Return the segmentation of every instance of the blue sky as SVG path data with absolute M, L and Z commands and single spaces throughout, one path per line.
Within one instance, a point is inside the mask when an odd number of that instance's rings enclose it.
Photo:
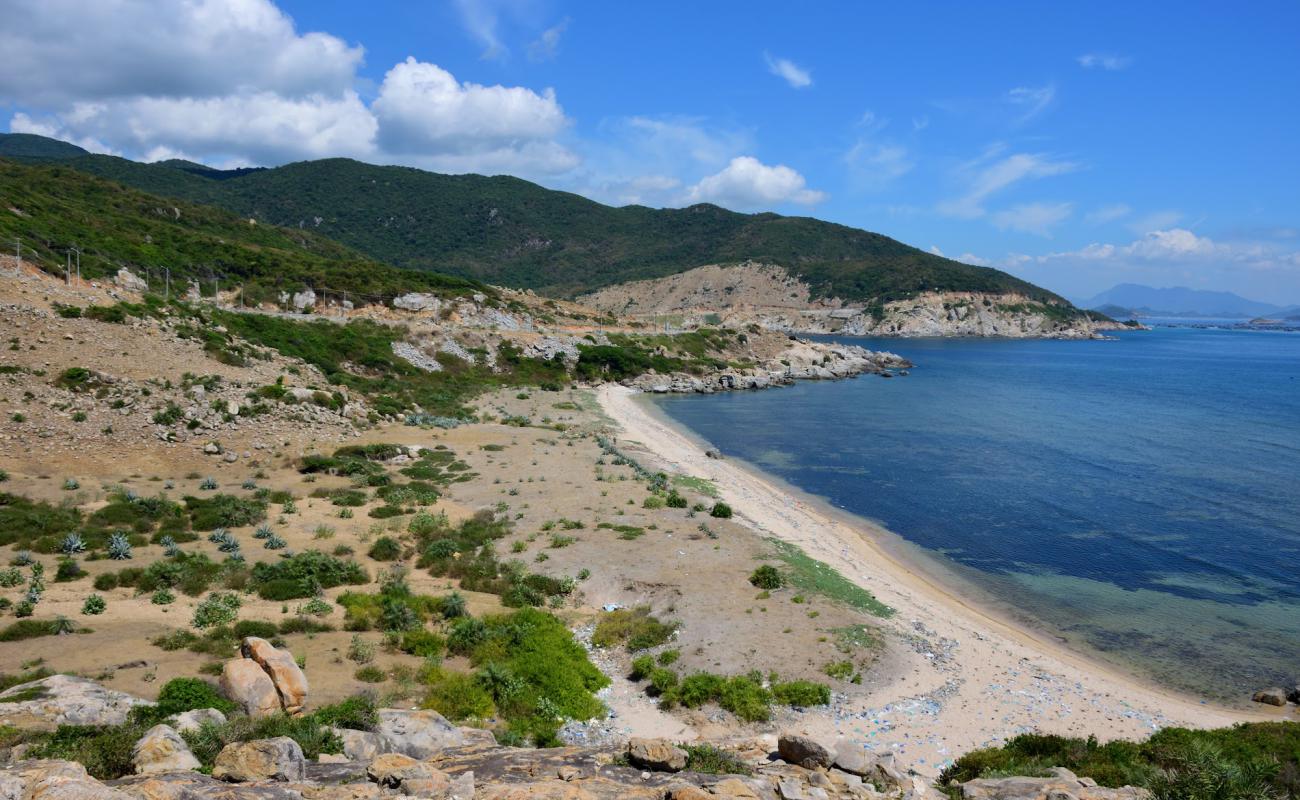
M 258 0 L 122 1 L 112 7 L 61 0 L 0 0 L 7 19 L 0 50 L 14 55 L 0 82 L 0 115 L 11 129 L 61 136 L 98 150 L 146 159 L 181 156 L 221 165 L 268 164 L 335 155 L 442 170 L 514 174 L 614 204 L 681 205 L 705 200 L 740 210 L 805 214 L 883 233 L 970 263 L 995 265 L 1077 298 L 1125 281 L 1233 290 L 1261 300 L 1300 304 L 1300 5 L 1292 1 L 1241 5 L 1201 3 L 806 3 L 563 3 L 544 0 L 338 3 Z

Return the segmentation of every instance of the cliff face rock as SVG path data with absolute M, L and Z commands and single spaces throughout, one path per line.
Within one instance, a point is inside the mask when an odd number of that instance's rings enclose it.
M 23 728 L 51 728 L 61 725 L 121 725 L 133 707 L 153 704 L 149 701 L 104 687 L 94 681 L 80 677 L 57 674 L 39 680 L 14 686 L 0 694 L 0 723 Z
M 687 325 L 728 323 L 736 326 L 752 323 L 773 329 L 801 333 L 886 336 L 964 336 L 1034 338 L 1092 338 L 1101 330 L 1119 327 L 1074 315 L 1069 308 L 1048 305 L 1021 295 L 932 291 L 872 309 L 833 298 L 813 299 L 811 288 L 778 266 L 749 263 L 729 266 L 711 265 L 667 277 L 618 285 L 581 297 L 581 301 L 601 311 L 640 318 L 670 315 L 685 317 Z

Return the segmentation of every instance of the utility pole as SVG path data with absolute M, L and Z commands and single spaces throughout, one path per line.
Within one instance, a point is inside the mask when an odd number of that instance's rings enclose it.
M 160 268 L 165 272 L 165 300 L 169 300 L 170 284 L 170 269 L 164 266 Z
M 16 249 L 17 269 L 16 276 L 21 276 L 22 267 L 21 244 L 21 237 L 16 237 Z
M 65 251 L 65 285 L 71 286 L 71 255 L 70 251 Z
M 81 252 L 78 248 L 75 247 L 71 249 L 76 253 L 76 275 L 78 280 L 78 284 L 80 287 L 81 283 L 80 258 Z
M 219 287 L 218 278 L 214 275 L 213 279 L 214 289 L 214 305 L 219 306 Z

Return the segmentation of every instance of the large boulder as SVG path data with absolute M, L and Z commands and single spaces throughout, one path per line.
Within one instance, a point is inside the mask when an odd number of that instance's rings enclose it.
M 118 287 L 128 291 L 140 293 L 147 291 L 149 285 L 146 281 L 125 268 L 120 268 L 117 272 L 114 278 L 114 282 Z
M 379 721 L 376 731 L 383 741 L 383 751 L 398 753 L 422 760 L 427 759 L 445 749 L 463 744 L 464 738 L 460 730 L 435 711 L 429 710 L 411 711 L 395 709 L 379 709 Z
M 1257 691 L 1251 698 L 1254 702 L 1276 706 L 1285 706 L 1287 702 L 1287 693 L 1283 688 L 1274 687 Z
M 136 774 L 146 774 L 195 770 L 200 768 L 201 764 L 176 730 L 164 723 L 153 727 L 135 743 L 132 753 L 133 763 Z
M 280 698 L 280 706 L 287 714 L 298 715 L 306 704 L 308 689 L 307 679 L 291 653 L 285 649 L 278 649 L 265 640 L 257 637 L 248 637 L 243 640 L 241 651 L 245 658 L 253 660 L 270 677 Z
M 48 728 L 65 725 L 115 726 L 125 722 L 131 709 L 152 704 L 147 700 L 103 687 L 94 681 L 79 677 L 57 674 L 36 681 L 20 684 L 0 693 L 0 723 L 20 727 Z
M 57 760 L 20 761 L 5 768 L 0 774 L 0 797 L 4 800 L 135 800 L 128 795 L 108 787 L 90 777 L 83 766 L 75 762 Z
M 272 680 L 262 668 L 253 660 L 240 658 L 225 662 L 220 680 L 220 688 L 227 698 L 238 705 L 247 715 L 256 717 L 269 715 L 281 710 L 280 697 Z
M 299 744 L 287 736 L 229 744 L 217 755 L 212 772 L 213 777 L 226 781 L 241 782 L 266 780 L 287 781 L 302 780 L 305 776 L 305 757 Z
M 833 760 L 831 750 L 811 737 L 803 734 L 785 733 L 778 738 L 778 752 L 781 758 L 788 763 L 810 769 L 830 766 Z
M 686 768 L 687 752 L 666 739 L 634 737 L 629 740 L 627 747 L 627 756 L 630 763 L 637 767 L 656 771 L 677 772 Z
M 385 751 L 383 738 L 376 733 L 335 727 L 331 730 L 343 741 L 343 754 L 349 761 L 369 761 Z
M 394 307 L 403 310 L 415 312 L 428 311 L 437 313 L 442 303 L 435 295 L 423 293 L 408 293 L 395 298 L 392 302 Z

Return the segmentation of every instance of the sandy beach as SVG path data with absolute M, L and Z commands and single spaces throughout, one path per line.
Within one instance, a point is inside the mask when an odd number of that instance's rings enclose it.
M 792 495 L 755 471 L 731 462 L 707 457 L 698 441 L 645 409 L 633 390 L 607 384 L 597 392 L 601 408 L 621 429 L 620 444 L 644 448 L 665 470 L 713 480 L 742 523 L 762 534 L 792 543 L 827 563 L 897 611 L 884 625 L 892 633 L 890 647 L 908 657 L 890 660 L 890 675 L 876 677 L 879 686 L 863 699 L 838 703 L 831 714 L 806 714 L 803 722 L 812 732 L 850 737 L 878 751 L 893 750 L 903 762 L 923 774 L 934 775 L 954 756 L 1028 731 L 1111 738 L 1142 738 L 1159 728 L 1172 726 L 1217 727 L 1244 721 L 1284 718 L 1284 714 L 1230 709 L 1169 692 L 1074 652 L 1033 631 L 1011 623 L 960 598 L 880 546 L 878 539 L 887 534 L 864 521 L 849 522 L 831 510 Z

